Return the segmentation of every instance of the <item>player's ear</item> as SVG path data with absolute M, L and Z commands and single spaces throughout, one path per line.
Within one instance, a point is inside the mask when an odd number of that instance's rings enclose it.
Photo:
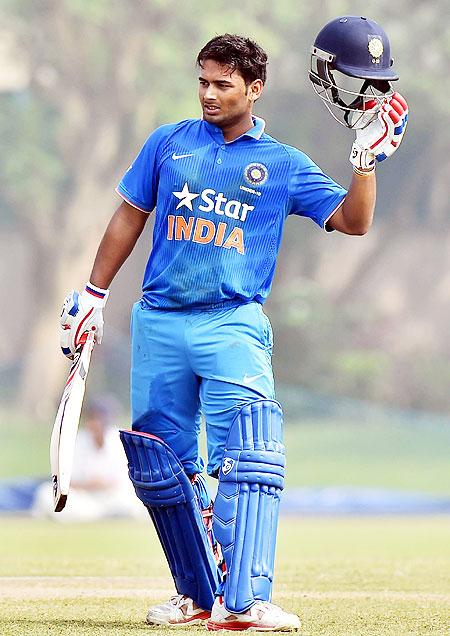
M 263 88 L 263 84 L 262 80 L 258 79 L 252 82 L 249 86 L 249 90 L 248 91 L 250 100 L 252 101 L 256 101 L 260 96 Z

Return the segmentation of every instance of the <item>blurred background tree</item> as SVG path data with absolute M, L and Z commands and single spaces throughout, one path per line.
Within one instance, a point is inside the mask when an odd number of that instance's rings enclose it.
M 208 5 L 200 1 L 136 0 L 125 3 L 102 0 L 3 0 L 0 54 L 1 215 L 0 230 L 4 308 L 1 327 L 0 368 L 4 401 L 19 405 L 30 414 L 49 415 L 58 397 L 67 364 L 59 352 L 56 324 L 61 303 L 70 287 L 80 287 L 89 275 L 96 248 L 109 217 L 119 202 L 113 189 L 149 133 L 160 123 L 198 116 L 195 59 L 197 51 L 212 35 L 226 31 L 244 33 L 258 40 L 269 53 L 269 81 L 257 112 L 267 120 L 268 133 L 305 151 L 330 174 L 346 186 L 351 174 L 347 158 L 353 135 L 334 123 L 312 92 L 307 75 L 309 47 L 323 24 L 338 15 L 360 13 L 360 2 L 340 0 L 262 2 L 217 1 Z M 366 237 L 327 236 L 308 223 L 289 218 L 274 288 L 268 308 L 276 333 L 275 368 L 279 382 L 410 407 L 449 411 L 450 347 L 444 333 L 450 318 L 450 246 L 447 211 L 449 197 L 448 110 L 450 31 L 443 17 L 448 6 L 443 0 L 426 5 L 415 0 L 380 1 L 367 12 L 387 29 L 400 78 L 399 87 L 410 103 L 411 123 L 400 152 L 379 168 L 379 195 L 375 225 Z M 139 295 L 140 281 L 151 241 L 148 227 L 136 250 L 113 284 L 104 343 L 95 355 L 96 383 L 127 397 L 128 351 L 128 308 Z

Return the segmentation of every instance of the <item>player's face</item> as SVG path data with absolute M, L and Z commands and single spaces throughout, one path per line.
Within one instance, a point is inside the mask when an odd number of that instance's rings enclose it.
M 238 70 L 231 71 L 229 67 L 221 65 L 212 60 L 205 60 L 200 70 L 199 83 L 199 97 L 203 112 L 203 119 L 223 129 L 231 128 L 238 125 L 242 122 L 250 121 L 253 102 L 259 97 L 262 87 L 262 83 L 259 79 L 247 86 L 242 76 Z

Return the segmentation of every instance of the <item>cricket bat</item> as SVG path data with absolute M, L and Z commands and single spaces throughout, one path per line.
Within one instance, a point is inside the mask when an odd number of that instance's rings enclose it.
M 75 446 L 81 412 L 85 390 L 87 374 L 94 345 L 94 332 L 89 332 L 83 345 L 72 365 L 62 396 L 56 416 L 51 437 L 50 448 L 50 459 L 53 489 L 54 507 L 55 512 L 60 512 L 65 507 L 69 491 L 72 472 Z

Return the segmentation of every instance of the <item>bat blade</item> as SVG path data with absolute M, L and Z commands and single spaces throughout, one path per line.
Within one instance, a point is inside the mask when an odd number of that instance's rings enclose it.
M 53 489 L 54 507 L 55 512 L 60 512 L 65 507 L 69 493 L 76 439 L 86 385 L 86 379 L 89 368 L 91 356 L 94 345 L 94 333 L 90 332 L 87 336 L 86 341 L 71 368 L 61 399 L 56 416 L 51 437 L 50 448 L 50 459 Z

